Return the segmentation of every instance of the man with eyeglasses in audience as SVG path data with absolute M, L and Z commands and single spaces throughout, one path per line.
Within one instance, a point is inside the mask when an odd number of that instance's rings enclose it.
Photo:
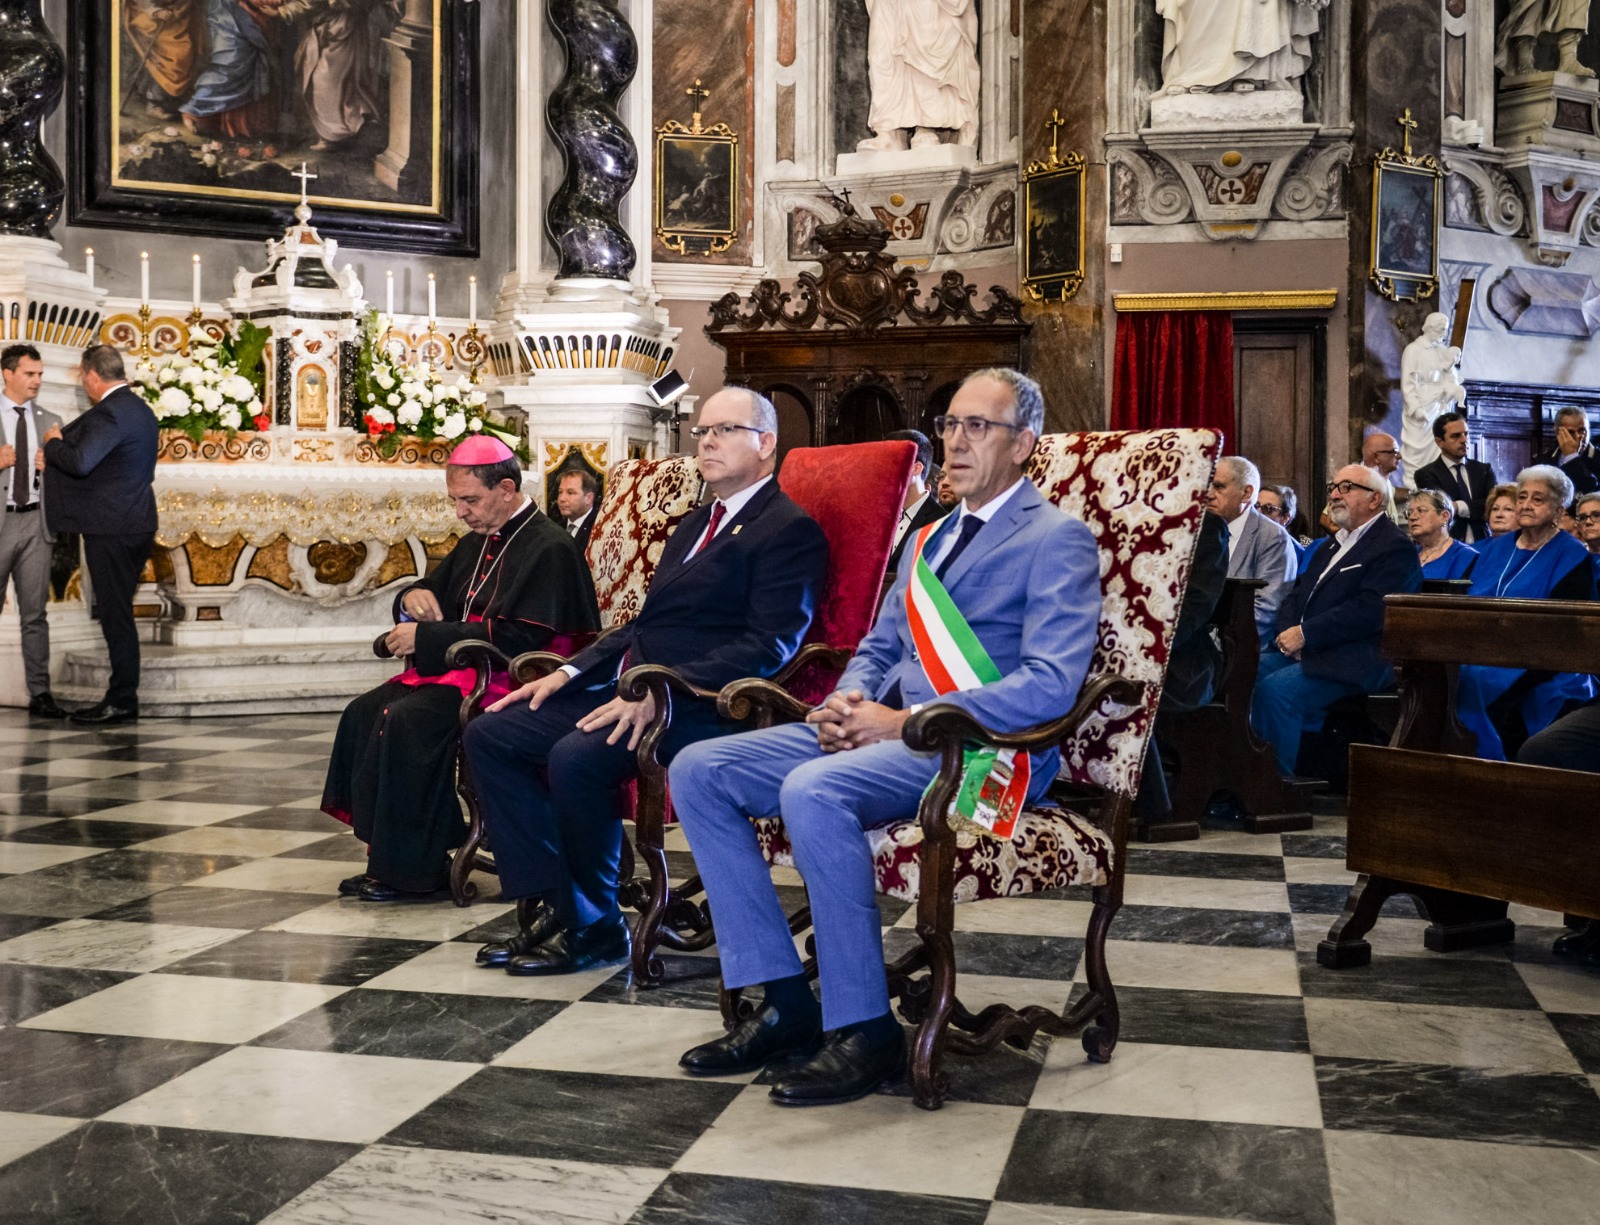
M 796 654 L 821 596 L 828 566 L 828 544 L 822 530 L 774 481 L 778 417 L 770 400 L 746 388 L 725 388 L 709 398 L 690 434 L 697 441 L 700 473 L 716 499 L 685 518 L 668 540 L 638 616 L 574 656 L 569 664 L 508 694 L 468 725 L 462 741 L 495 858 L 503 898 L 517 900 L 524 925 L 514 937 L 481 947 L 477 962 L 520 976 L 559 975 L 628 958 L 629 930 L 618 904 L 625 785 L 637 776 L 636 748 L 656 715 L 654 700 L 628 701 L 617 695 L 617 680 L 628 667 L 649 663 L 673 667 L 688 684 L 713 693 L 735 679 L 772 676 Z M 657 750 L 664 764 L 693 741 L 725 735 L 739 726 L 719 716 L 714 702 L 684 698 L 674 700 L 671 723 Z
M 1300 569 L 1312 543 L 1310 536 L 1296 535 L 1295 522 L 1298 511 L 1298 498 L 1292 486 L 1263 483 L 1257 497 L 1257 510 L 1290 533 L 1290 539 L 1296 551 L 1296 573 Z
M 1394 478 L 1400 467 L 1401 454 L 1398 441 L 1389 433 L 1375 432 L 1365 436 L 1363 440 L 1361 464 L 1375 470 L 1383 480 L 1385 501 L 1384 513 L 1391 521 L 1404 530 L 1406 526 L 1404 503 L 1409 491 L 1395 488 Z
M 1577 538 L 1588 549 L 1595 566 L 1597 583 L 1600 583 L 1600 492 L 1581 495 L 1577 500 L 1573 510 Z
M 989 369 L 967 377 L 936 424 L 945 442 L 945 472 L 963 501 L 944 521 L 920 530 L 879 615 L 832 694 L 802 722 L 689 746 L 672 765 L 670 783 L 715 918 L 723 981 L 729 988 L 764 987 L 762 1005 L 727 1035 L 686 1052 L 679 1063 L 694 1075 L 741 1075 L 773 1065 L 772 1100 L 796 1107 L 843 1102 L 865 1096 L 899 1071 L 905 1055 L 904 1033 L 889 1008 L 868 828 L 912 816 L 939 767 L 937 754 L 913 752 L 901 739 L 905 719 L 927 702 L 956 704 L 996 730 L 1013 732 L 1067 713 L 1083 683 L 1096 641 L 1101 603 L 1098 550 L 1088 526 L 1061 513 L 1022 475 L 1042 427 L 1043 399 L 1036 382 L 1012 370 Z M 749 818 L 781 813 L 809 897 L 822 995 L 821 1007 L 812 992 Z M 1005 763 L 1006 787 L 1013 798 L 1041 796 L 1056 773 L 1057 754 L 1052 750 Z M 988 762 L 974 762 L 977 781 L 996 783 Z
M 1302 732 L 1320 727 L 1328 707 L 1344 696 L 1380 691 L 1390 683 L 1391 669 L 1380 653 L 1385 596 L 1419 590 L 1423 579 L 1417 553 L 1408 536 L 1384 515 L 1386 483 L 1378 471 L 1356 463 L 1342 467 L 1328 486 L 1329 514 L 1338 531 L 1314 546 L 1304 568 L 1279 610 L 1276 635 L 1263 652 L 1251 712 L 1251 724 L 1257 734 L 1274 745 L 1282 774 L 1294 775 Z

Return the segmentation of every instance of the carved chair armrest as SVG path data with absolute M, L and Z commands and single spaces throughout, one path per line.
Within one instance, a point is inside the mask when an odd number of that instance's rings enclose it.
M 448 669 L 472 668 L 475 673 L 474 686 L 464 696 L 460 709 L 459 722 L 463 728 L 482 711 L 482 704 L 493 670 L 507 670 L 510 665 L 504 653 L 484 640 L 464 640 L 451 645 L 445 652 L 445 662 Z
M 391 631 L 384 631 L 375 638 L 372 645 L 372 649 L 375 656 L 380 659 L 389 659 L 394 657 L 387 645 L 387 639 Z
M 718 710 L 723 717 L 741 721 L 754 720 L 758 726 L 769 726 L 776 722 L 797 722 L 803 720 L 810 708 L 772 681 L 758 678 L 748 678 L 733 682 L 726 686 L 717 697 Z
M 654 697 L 658 708 L 670 705 L 671 694 L 677 694 L 716 702 L 718 693 L 693 686 L 671 668 L 661 665 L 641 664 L 627 670 L 618 680 L 617 695 L 628 701 L 640 701 L 648 694 Z
M 842 671 L 854 653 L 850 650 L 821 643 L 803 645 L 793 658 L 770 679 L 772 683 L 787 689 L 800 670 L 809 665 L 816 664 Z
M 550 674 L 568 663 L 568 658 L 557 653 L 546 651 L 524 652 L 510 661 L 508 669 L 513 679 L 520 685 Z

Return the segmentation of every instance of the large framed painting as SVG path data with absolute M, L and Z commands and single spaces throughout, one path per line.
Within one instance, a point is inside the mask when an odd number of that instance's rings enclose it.
M 1403 149 L 1385 148 L 1374 157 L 1372 198 L 1370 276 L 1380 293 L 1395 301 L 1411 301 L 1434 295 L 1438 286 L 1438 251 L 1444 169 L 1434 156 L 1413 153 L 1410 134 L 1417 126 L 1408 108 L 1398 121 L 1404 133 Z
M 350 246 L 452 255 L 478 254 L 478 5 L 445 0 L 76 0 L 70 7 L 74 103 L 70 108 L 68 221 L 76 225 L 241 238 L 264 238 L 290 225 L 302 186 L 295 174 L 303 161 L 314 175 L 311 198 L 319 231 Z
M 671 119 L 656 129 L 655 236 L 669 249 L 679 254 L 718 254 L 732 246 L 739 228 L 738 208 L 739 142 L 737 134 L 725 123 L 703 126 L 699 100 L 708 95 L 697 78 L 692 89 L 685 91 L 696 100 L 690 126 Z

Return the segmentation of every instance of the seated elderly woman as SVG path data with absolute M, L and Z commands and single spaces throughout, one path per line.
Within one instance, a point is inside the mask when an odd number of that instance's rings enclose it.
M 1581 495 L 1574 508 L 1574 517 L 1576 525 L 1576 536 L 1588 551 L 1595 569 L 1597 583 L 1600 583 L 1600 492 Z
M 1406 511 L 1411 539 L 1418 549 L 1424 579 L 1463 579 L 1469 577 L 1478 558 L 1476 550 L 1453 539 L 1449 533 L 1454 514 L 1453 500 L 1437 489 L 1419 488 L 1412 493 Z
M 1513 483 L 1505 483 L 1496 486 L 1492 489 L 1486 501 L 1486 517 L 1491 534 L 1497 536 L 1517 530 L 1517 486 Z
M 1537 464 L 1518 474 L 1518 529 L 1480 543 L 1469 595 L 1496 598 L 1593 600 L 1596 593 L 1595 570 L 1585 547 L 1558 527 L 1561 512 L 1573 498 L 1573 483 L 1558 467 Z M 1473 665 L 1461 667 L 1456 717 L 1478 737 L 1478 757 L 1503 761 L 1506 755 L 1502 732 L 1510 732 L 1518 740 L 1541 731 L 1555 719 L 1569 702 L 1584 702 L 1594 695 L 1590 676 L 1576 673 L 1554 674 Z

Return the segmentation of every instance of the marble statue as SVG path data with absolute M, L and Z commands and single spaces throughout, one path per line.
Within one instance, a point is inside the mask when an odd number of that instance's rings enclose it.
M 955 130 L 954 144 L 972 146 L 977 140 L 980 69 L 977 57 L 978 21 L 975 0 L 865 0 L 869 16 L 868 55 L 871 100 L 868 122 L 875 135 L 856 146 L 863 152 L 897 150 L 912 149 L 941 144 L 938 128 Z
M 1425 319 L 1421 335 L 1406 346 L 1402 356 L 1401 389 L 1403 404 L 1401 449 L 1406 487 L 1415 488 L 1414 473 L 1440 456 L 1432 431 L 1433 420 L 1454 406 L 1465 406 L 1466 392 L 1460 381 L 1457 368 L 1461 355 L 1461 349 L 1445 342 L 1449 321 L 1443 313 L 1433 312 Z
M 1509 75 L 1524 75 L 1535 71 L 1534 52 L 1540 34 L 1552 34 L 1557 40 L 1559 60 L 1555 71 L 1581 77 L 1595 77 L 1595 71 L 1577 60 L 1577 49 L 1588 28 L 1590 0 L 1511 0 L 1509 10 L 1499 29 L 1496 47 L 1496 67 Z
M 1156 0 L 1157 13 L 1165 20 L 1162 66 L 1163 88 L 1167 93 L 1268 90 L 1297 90 L 1311 60 L 1311 38 L 1319 29 L 1319 14 L 1329 0 Z

